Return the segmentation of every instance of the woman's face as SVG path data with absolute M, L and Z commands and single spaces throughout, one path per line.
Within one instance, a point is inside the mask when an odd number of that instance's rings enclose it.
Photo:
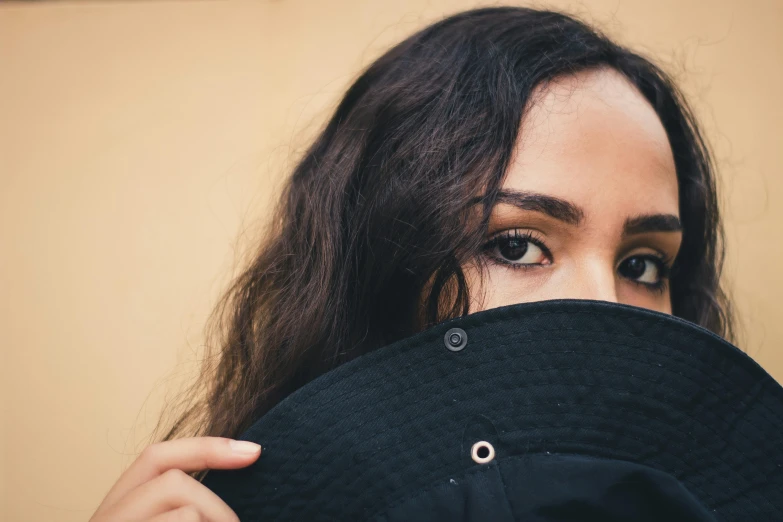
M 682 236 L 679 218 L 677 178 L 671 149 L 663 126 L 651 106 L 620 73 L 608 68 L 564 77 L 536 91 L 533 104 L 523 120 L 515 158 L 507 173 L 500 202 L 492 211 L 484 253 L 488 266 L 482 286 L 475 266 L 465 269 L 472 295 L 471 312 L 516 303 L 566 298 L 610 301 L 671 313 L 668 272 L 679 250 Z

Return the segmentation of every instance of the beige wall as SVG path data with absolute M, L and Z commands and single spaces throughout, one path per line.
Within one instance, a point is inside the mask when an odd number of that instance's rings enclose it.
M 86 521 L 110 485 L 143 446 L 166 394 L 190 373 L 206 315 L 236 266 L 237 247 L 250 244 L 278 183 L 295 154 L 358 69 L 393 42 L 436 17 L 477 3 L 452 0 L 282 0 L 262 1 L 15 3 L 0 5 L 0 367 L 2 383 L 0 519 L 10 521 Z M 745 327 L 744 347 L 779 380 L 783 380 L 783 326 L 777 300 L 783 291 L 781 226 L 783 222 L 783 103 L 779 94 L 783 80 L 783 3 L 779 1 L 596 0 L 541 2 L 581 14 L 624 42 L 653 53 L 681 77 L 715 146 L 721 171 L 730 245 L 730 276 Z

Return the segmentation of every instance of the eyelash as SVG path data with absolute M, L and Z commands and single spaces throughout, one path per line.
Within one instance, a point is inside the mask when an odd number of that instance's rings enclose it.
M 532 231 L 522 231 L 518 229 L 505 231 L 493 237 L 483 245 L 482 252 L 493 263 L 513 269 L 534 269 L 542 265 L 512 263 L 490 253 L 493 249 L 504 241 L 515 240 L 522 240 L 530 242 L 540 248 L 549 261 L 553 261 L 551 252 L 541 239 Z M 648 283 L 626 278 L 629 281 L 657 294 L 663 294 L 668 286 L 672 271 L 671 259 L 662 254 L 650 254 L 635 255 L 625 259 L 638 258 L 651 261 L 655 264 L 658 271 L 659 281 L 655 283 Z

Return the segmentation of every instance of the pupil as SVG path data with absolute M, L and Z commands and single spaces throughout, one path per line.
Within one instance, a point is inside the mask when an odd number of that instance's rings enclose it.
M 528 242 L 524 240 L 510 240 L 504 244 L 501 244 L 499 249 L 502 256 L 509 260 L 519 260 L 525 255 L 528 246 Z
M 630 278 L 637 279 L 643 275 L 646 268 L 646 264 L 645 260 L 637 257 L 629 259 L 624 263 L 625 272 L 625 276 Z

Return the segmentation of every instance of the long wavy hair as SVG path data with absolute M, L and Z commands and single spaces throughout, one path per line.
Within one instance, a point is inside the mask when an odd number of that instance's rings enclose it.
M 237 436 L 284 397 L 321 374 L 349 360 L 448 318 L 468 314 L 469 290 L 461 267 L 475 258 L 485 240 L 488 217 L 511 160 L 523 115 L 534 89 L 558 77 L 604 66 L 620 71 L 641 92 L 660 117 L 672 148 L 678 180 L 683 241 L 670 284 L 673 314 L 731 338 L 730 306 L 721 288 L 722 234 L 711 156 L 690 109 L 671 78 L 649 60 L 617 44 L 579 20 L 557 12 L 507 7 L 472 10 L 445 18 L 399 43 L 370 65 L 348 89 L 324 129 L 302 157 L 285 186 L 269 232 L 251 263 L 230 287 L 213 314 L 203 369 L 176 406 L 176 419 L 161 440 L 187 435 Z M 483 219 L 473 219 L 478 187 Z

